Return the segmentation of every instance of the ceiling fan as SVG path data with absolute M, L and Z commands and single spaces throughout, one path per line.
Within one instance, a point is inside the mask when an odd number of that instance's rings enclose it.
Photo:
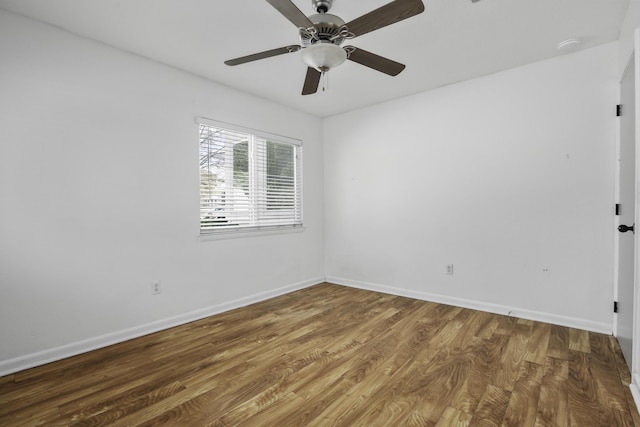
M 308 17 L 290 0 L 265 0 L 298 28 L 300 44 L 281 47 L 225 61 L 226 65 L 234 66 L 279 55 L 301 51 L 301 58 L 308 67 L 301 95 L 309 95 L 317 92 L 321 80 L 329 70 L 343 63 L 348 59 L 391 76 L 396 76 L 404 69 L 405 65 L 353 46 L 340 47 L 344 41 L 376 30 L 424 12 L 424 5 L 421 0 L 395 0 L 347 23 L 337 16 L 328 13 L 334 0 L 312 0 L 312 4 L 317 13 Z

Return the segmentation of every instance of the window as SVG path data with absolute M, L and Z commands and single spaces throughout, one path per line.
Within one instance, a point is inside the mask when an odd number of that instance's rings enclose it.
M 302 227 L 302 146 L 300 141 L 199 118 L 200 196 L 200 226 L 201 234 L 246 230 L 258 230 L 285 227 Z

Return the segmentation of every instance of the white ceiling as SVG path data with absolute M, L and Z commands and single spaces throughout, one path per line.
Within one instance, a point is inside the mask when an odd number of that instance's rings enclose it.
M 474 3 L 469 0 L 424 0 L 426 10 L 422 14 L 351 40 L 347 43 L 405 64 L 407 68 L 398 77 L 391 77 L 349 61 L 329 72 L 329 90 L 308 96 L 300 96 L 306 69 L 296 52 L 233 67 L 224 65 L 224 60 L 298 43 L 296 28 L 265 0 L 1 0 L 0 7 L 62 28 L 69 31 L 172 66 L 299 110 L 323 117 L 496 72 L 563 54 L 555 46 L 567 38 L 581 38 L 580 50 L 617 40 L 629 0 L 484 0 Z M 347 22 L 386 3 L 391 0 L 335 0 L 331 12 Z M 312 14 L 311 0 L 293 0 L 306 15 Z

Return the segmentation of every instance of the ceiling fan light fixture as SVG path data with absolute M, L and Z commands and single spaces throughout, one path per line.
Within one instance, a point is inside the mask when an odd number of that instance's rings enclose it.
M 318 41 L 318 42 L 305 48 L 301 52 L 301 59 L 307 66 L 322 72 L 326 72 L 335 67 L 340 65 L 345 62 L 347 58 L 347 54 L 345 50 L 339 46 L 326 41 Z

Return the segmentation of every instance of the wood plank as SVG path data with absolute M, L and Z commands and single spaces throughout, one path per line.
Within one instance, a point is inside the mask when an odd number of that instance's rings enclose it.
M 633 420 L 635 426 L 640 426 L 640 414 L 639 414 L 634 400 L 629 387 L 625 386 L 623 389 L 629 408 L 630 414 Z
M 614 409 L 606 408 L 601 408 L 599 423 L 600 426 L 634 427 L 634 422 L 631 416 L 628 412 L 624 411 L 619 411 Z
M 470 427 L 481 426 L 500 426 L 504 417 L 511 395 L 510 391 L 492 385 L 488 385 L 484 395 L 477 408 L 469 425 Z
M 492 337 L 496 331 L 500 322 L 500 317 L 490 313 L 486 313 L 482 312 L 484 314 L 483 318 L 479 321 L 476 336 L 482 339 L 488 339 Z
M 444 412 L 442 416 L 436 425 L 436 427 L 467 427 L 472 419 L 472 415 L 451 407 L 447 407 Z M 412 417 L 406 425 L 420 425 L 416 422 L 412 422 L 413 418 Z M 422 419 L 420 418 L 416 418 L 416 421 Z
M 569 425 L 568 410 L 568 389 L 569 361 L 547 357 L 545 365 L 544 375 L 541 384 L 537 410 L 535 427 L 565 427 Z
M 518 320 L 518 318 L 507 316 L 499 316 L 499 321 L 495 331 L 496 334 L 511 335 L 512 332 Z
M 524 358 L 524 360 L 533 363 L 544 366 L 548 350 L 548 345 L 550 337 L 551 325 L 540 322 L 534 322 Z
M 591 352 L 589 359 L 591 370 L 597 386 L 597 397 L 599 405 L 603 408 L 608 408 L 628 413 L 629 409 L 623 389 L 620 387 L 621 383 L 614 353 L 609 346 L 609 341 L 608 337 L 602 334 L 590 332 L 589 335 Z
M 585 353 L 590 353 L 589 334 L 587 331 L 570 328 L 569 331 L 569 350 L 573 350 L 578 351 Z
M 509 340 L 508 336 L 499 334 L 495 334 L 491 339 L 485 340 L 481 340 L 477 347 L 472 350 L 476 355 L 472 362 L 468 376 L 464 384 L 459 393 L 455 396 L 450 405 L 458 409 L 467 413 L 474 413 L 488 386 L 494 373 L 500 366 L 502 356 Z
M 367 405 L 361 405 L 365 402 L 359 398 L 355 400 L 359 403 L 355 405 L 350 401 L 341 401 L 326 407 L 320 418 L 332 423 L 338 421 L 346 425 L 350 425 L 360 419 L 368 419 L 377 421 L 405 416 L 411 413 L 411 408 L 419 403 L 420 397 L 417 393 L 413 395 L 405 390 L 406 387 L 417 387 L 411 384 L 410 380 L 423 377 L 426 373 L 424 350 L 431 348 L 440 348 L 437 344 L 447 340 L 452 329 L 457 328 L 457 323 L 449 321 L 453 318 L 466 317 L 468 313 L 464 313 L 460 310 L 450 307 L 445 311 L 441 310 L 437 319 L 433 319 L 426 325 L 422 317 L 419 322 L 415 322 L 414 329 L 404 328 L 404 332 L 398 329 L 397 333 L 409 333 L 409 338 L 402 340 L 410 344 L 409 353 L 412 357 L 406 358 L 406 362 L 401 367 L 390 374 L 390 380 L 379 386 L 362 383 L 349 392 L 355 396 L 367 396 Z M 394 400 L 403 403 L 396 405 L 388 406 L 389 400 L 388 395 L 395 396 Z M 381 372 L 390 373 L 389 367 L 384 367 Z M 399 412 L 399 408 L 405 408 Z
M 569 350 L 569 356 L 570 360 L 569 367 L 568 389 L 569 391 L 568 396 L 569 422 L 571 426 L 577 426 L 586 427 L 599 425 L 600 412 L 597 397 L 596 383 L 591 372 L 588 353 L 577 350 Z
M 513 387 L 519 373 L 520 367 L 525 357 L 532 325 L 523 323 L 516 323 L 506 348 L 502 356 L 500 365 L 494 373 L 491 383 L 498 387 L 509 391 L 513 390 Z
M 521 369 L 513 389 L 505 415 L 502 424 L 503 426 L 524 427 L 529 427 L 535 424 L 541 384 L 544 372 L 544 366 L 531 362 L 526 361 L 522 364 Z
M 569 360 L 569 328 L 556 325 L 550 325 L 550 335 L 548 345 L 547 355 L 556 359 Z
M 622 351 L 618 342 L 616 338 L 612 336 L 608 336 L 609 340 L 609 349 L 613 352 L 615 359 L 616 366 L 618 370 L 621 381 L 625 385 L 629 385 L 631 382 L 631 376 L 629 368 L 627 363 L 623 356 Z

